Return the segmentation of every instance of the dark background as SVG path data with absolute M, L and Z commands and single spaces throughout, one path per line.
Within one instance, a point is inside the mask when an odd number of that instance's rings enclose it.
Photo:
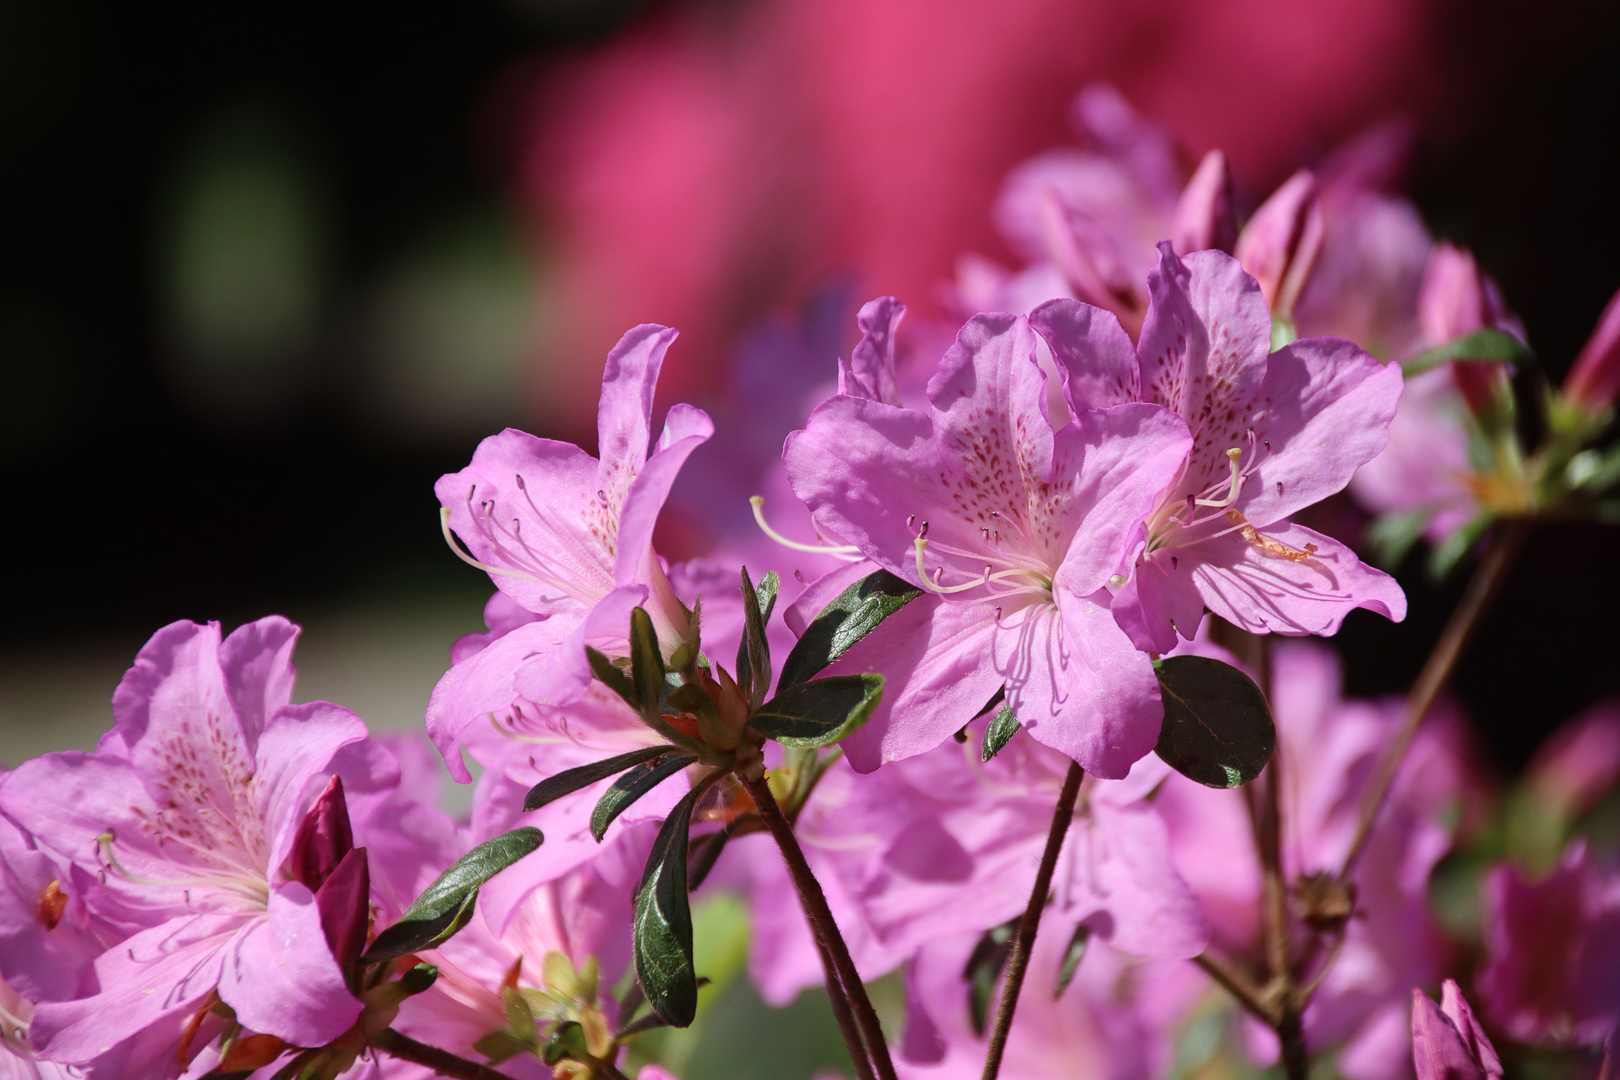
M 443 552 L 431 482 L 467 460 L 476 431 L 392 429 L 372 414 L 343 310 L 400 252 L 400 238 L 450 211 L 499 214 L 508 165 L 503 134 L 515 80 L 655 9 L 642 3 L 236 3 L 93 3 L 86 0 L 0 0 L 0 481 L 10 513 L 0 544 L 0 647 L 30 653 L 123 634 L 135 642 L 175 617 L 241 620 L 409 587 L 464 590 L 472 599 L 487 587 Z M 1473 248 L 1521 314 L 1550 373 L 1560 376 L 1619 281 L 1615 133 L 1620 130 L 1620 23 L 1595 5 L 1470 5 L 1455 14 L 1451 37 L 1478 79 L 1473 106 L 1425 142 L 1412 190 L 1433 229 Z M 283 128 L 317 193 L 325 276 L 296 377 L 277 384 L 261 410 L 197 400 L 165 313 L 165 230 L 202 131 L 231 110 L 260 110 Z M 1614 628 L 1620 605 L 1620 545 L 1614 530 L 1557 526 L 1536 535 L 1459 675 L 1457 689 L 1479 721 L 1496 765 L 1514 768 L 1554 722 L 1620 687 Z M 1411 681 L 1461 587 L 1431 587 L 1415 559 L 1402 571 L 1413 612 L 1398 628 L 1358 612 L 1341 636 L 1354 693 L 1394 693 Z

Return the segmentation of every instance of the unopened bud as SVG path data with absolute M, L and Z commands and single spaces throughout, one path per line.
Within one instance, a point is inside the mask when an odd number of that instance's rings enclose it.
M 1486 328 L 1502 328 L 1511 321 L 1495 289 L 1479 269 L 1471 253 L 1440 240 L 1431 252 L 1418 298 L 1419 328 L 1427 345 L 1437 347 Z M 1465 357 L 1453 364 L 1454 380 L 1472 412 L 1477 416 L 1489 415 L 1506 392 L 1508 375 L 1505 364 L 1473 361 Z
M 1620 395 L 1620 292 L 1606 306 L 1593 333 L 1581 351 L 1564 383 L 1563 394 L 1566 400 L 1578 406 L 1589 415 L 1594 415 L 1613 404 Z
M 347 968 L 353 964 L 365 947 L 370 918 L 369 868 L 365 848 L 356 848 L 349 851 L 315 892 L 315 900 L 327 942 L 340 967 Z
M 1237 230 L 1233 207 L 1232 182 L 1230 171 L 1223 153 L 1217 149 L 1208 152 L 1180 196 L 1173 219 L 1172 242 L 1177 253 L 1183 255 L 1193 251 L 1216 249 L 1230 253 L 1237 242 Z
M 1282 185 L 1255 213 L 1237 239 L 1233 254 L 1257 281 L 1274 315 L 1289 316 L 1308 280 L 1321 246 L 1324 231 L 1315 178 L 1308 170 L 1301 170 Z
M 287 861 L 286 875 L 316 891 L 337 866 L 353 849 L 353 837 L 341 779 L 334 775 L 306 814 L 300 826 Z

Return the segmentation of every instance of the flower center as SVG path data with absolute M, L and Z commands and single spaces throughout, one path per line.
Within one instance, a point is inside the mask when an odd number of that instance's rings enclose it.
M 1015 597 L 1050 600 L 1055 570 L 1044 561 L 1020 549 L 1032 545 L 1029 530 L 1016 516 L 991 511 L 992 525 L 980 526 L 982 544 L 971 549 L 929 539 L 929 524 L 924 520 L 912 544 L 917 571 L 924 588 L 937 594 L 948 595 L 983 589 L 981 600 L 1002 602 Z M 942 563 L 929 570 L 926 564 L 926 554 L 930 549 L 947 558 L 972 565 L 982 563 L 983 572 L 962 582 L 946 583 L 947 566 Z M 1001 532 L 1004 527 L 1009 531 L 1005 542 Z M 914 514 L 908 521 L 909 526 L 916 521 Z

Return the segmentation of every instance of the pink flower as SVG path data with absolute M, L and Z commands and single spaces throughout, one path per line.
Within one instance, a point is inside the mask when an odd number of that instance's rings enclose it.
M 115 726 L 92 753 L 57 753 L 26 763 L 0 785 L 0 806 L 43 849 L 72 864 L 76 882 L 98 878 L 103 889 L 80 894 L 104 917 L 132 923 L 134 932 L 96 957 L 90 984 L 77 999 L 39 1002 L 31 1028 L 35 1044 L 54 1061 L 79 1064 L 116 1060 L 123 1075 L 160 1075 L 172 1069 L 183 1025 L 217 998 L 232 1008 L 243 1027 L 303 1046 L 320 1045 L 347 1030 L 361 1010 L 345 984 L 340 962 L 358 953 L 355 919 L 363 935 L 368 908 L 363 851 L 352 850 L 329 784 L 337 777 L 362 807 L 398 782 L 392 760 L 366 740 L 365 726 L 350 713 L 325 703 L 290 706 L 295 627 L 278 617 L 241 627 L 222 642 L 218 624 L 175 623 L 153 636 L 114 695 Z
M 573 445 L 540 438 L 511 429 L 483 441 L 468 468 L 441 478 L 436 487 L 447 523 L 469 548 L 471 558 L 516 605 L 494 605 L 493 638 L 485 648 L 462 657 L 436 688 L 428 712 L 428 730 L 457 780 L 470 780 L 457 750 L 467 725 L 520 699 L 562 705 L 578 699 L 592 681 L 583 646 L 590 645 L 615 656 L 627 655 L 625 636 L 632 607 L 647 608 L 667 658 L 689 647 L 694 627 L 690 614 L 675 596 L 663 564 L 652 548 L 652 531 L 675 477 L 690 453 L 714 432 L 704 412 L 683 404 L 670 408 L 662 436 L 649 454 L 653 394 L 664 357 L 676 331 L 646 324 L 628 332 L 608 356 L 598 416 L 600 461 Z
M 1162 408 L 1134 404 L 1080 413 L 1067 423 L 1048 413 L 1045 379 L 1037 362 L 1037 336 L 1022 316 L 981 315 L 966 323 L 928 388 L 932 411 L 925 413 L 862 397 L 839 395 L 817 408 L 804 431 L 790 436 L 784 458 L 795 490 L 827 533 L 848 543 L 879 566 L 927 590 L 839 664 L 863 664 L 890 677 L 883 707 L 846 745 L 852 763 L 863 771 L 937 746 L 1001 690 L 1031 735 L 1103 776 L 1119 777 L 1155 744 L 1162 709 L 1152 667 L 1111 621 L 1106 586 L 1155 496 L 1174 476 L 1189 448 L 1185 425 Z
M 1163 405 L 1183 417 L 1195 443 L 1179 475 L 1158 494 L 1111 605 L 1117 619 L 1138 649 L 1164 654 L 1195 634 L 1205 608 L 1254 633 L 1333 634 L 1348 611 L 1362 606 L 1398 621 L 1405 615 L 1405 597 L 1392 578 L 1366 566 L 1339 542 L 1286 520 L 1291 515 L 1344 488 L 1356 468 L 1382 450 L 1401 389 L 1401 373 L 1342 340 L 1304 339 L 1271 353 L 1271 317 L 1256 282 L 1229 255 L 1201 251 L 1181 260 L 1165 242 L 1150 283 L 1153 298 L 1136 347 L 1108 315 L 1072 301 L 1051 301 L 1030 315 L 1064 372 L 1071 407 L 1078 410 L 1137 400 Z
M 1562 821 L 1571 822 L 1589 809 L 1620 780 L 1620 702 L 1611 700 L 1597 704 L 1564 724 L 1539 748 L 1526 770 L 1528 785 L 1538 802 Z
M 1396 1080 L 1404 1073 L 1408 1052 L 1405 1018 L 1411 986 L 1437 980 L 1448 955 L 1444 938 L 1428 911 L 1428 881 L 1433 868 L 1450 847 L 1458 809 L 1471 792 L 1457 716 L 1442 711 L 1431 717 L 1410 751 L 1355 878 L 1357 915 L 1344 923 L 1344 942 L 1336 962 L 1304 1016 L 1310 1046 L 1340 1046 L 1337 1069 L 1350 1080 Z M 1306 643 L 1284 643 L 1275 651 L 1273 703 L 1285 784 L 1283 853 L 1288 880 L 1338 870 L 1354 832 L 1362 789 L 1402 715 L 1400 702 L 1378 704 L 1340 699 L 1340 667 L 1330 650 Z M 1242 793 L 1214 791 L 1172 774 L 1154 804 L 1170 829 L 1172 859 L 1211 919 L 1215 947 L 1226 956 L 1256 955 L 1260 942 L 1261 875 Z M 1334 919 L 1334 892 L 1298 894 L 1310 917 Z
M 1604 1039 L 1620 1013 L 1620 875 L 1596 867 L 1583 841 L 1570 846 L 1561 865 L 1542 881 L 1526 881 L 1516 869 L 1505 865 L 1494 870 L 1484 884 L 1487 962 L 1476 984 L 1489 1016 L 1513 1039 L 1524 1042 L 1541 1041 L 1592 1044 Z
M 1412 990 L 1412 1054 L 1418 1080 L 1499 1080 L 1505 1074 L 1500 1059 L 1454 980 L 1448 979 L 1443 983 L 1441 1004 L 1437 1005 L 1417 988 Z

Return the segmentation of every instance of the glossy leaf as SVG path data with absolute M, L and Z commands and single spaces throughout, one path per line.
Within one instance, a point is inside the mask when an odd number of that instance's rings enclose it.
M 476 847 L 450 867 L 421 894 L 400 919 L 380 934 L 362 959 L 367 962 L 387 961 L 442 943 L 462 928 L 471 917 L 480 887 L 493 876 L 537 849 L 543 841 L 541 830 L 531 827 L 522 827 L 500 835 Z
M 1015 919 L 985 932 L 976 944 L 964 967 L 963 980 L 968 983 L 970 1020 L 977 1036 L 984 1037 L 995 987 L 1011 955 L 1013 935 L 1019 921 Z
M 1053 994 L 1054 1000 L 1060 999 L 1074 978 L 1087 946 L 1092 929 L 1082 923 L 1076 927 L 1066 948 L 1063 960 Z
M 586 645 L 587 659 L 596 678 L 616 693 L 634 709 L 641 712 L 641 706 L 635 686 L 629 677 L 604 654 Z
M 1014 715 L 1011 707 L 1003 705 L 986 729 L 981 750 L 981 761 L 988 762 L 994 758 L 1012 737 L 1021 728 L 1021 724 Z
M 1155 661 L 1165 713 L 1156 753 L 1177 771 L 1202 784 L 1217 788 L 1233 788 L 1254 779 L 1270 758 L 1275 746 L 1275 730 L 1268 704 L 1259 687 L 1246 674 L 1220 661 L 1198 656 L 1177 656 Z
M 771 662 L 765 629 L 776 599 L 779 582 L 776 572 L 769 572 L 755 590 L 745 566 L 741 572 L 745 627 L 743 638 L 739 645 L 737 659 L 738 684 L 748 696 L 751 709 L 757 709 L 769 688 L 771 673 Z
M 763 705 L 748 723 L 757 733 L 792 748 L 819 748 L 837 743 L 865 722 L 881 700 L 884 676 L 876 674 L 834 676 L 793 686 Z
M 539 782 L 527 793 L 524 803 L 525 812 L 536 810 L 559 798 L 645 762 L 671 752 L 672 748 L 665 744 L 643 748 L 600 761 L 566 770 Z
M 1445 363 L 1464 362 L 1491 362 L 1522 363 L 1534 360 L 1534 354 L 1530 348 L 1511 334 L 1495 328 L 1483 328 L 1474 332 L 1418 354 L 1403 362 L 1402 367 L 1405 376 L 1410 377 Z
M 887 571 L 879 570 L 851 586 L 830 603 L 809 625 L 783 663 L 778 684 L 778 692 L 808 681 L 874 629 L 884 620 L 921 594 L 921 590 Z
M 643 716 L 657 716 L 659 704 L 667 688 L 663 658 L 650 617 L 642 607 L 632 609 L 629 639 L 631 662 L 631 677 Z
M 666 756 L 643 761 L 625 772 L 601 797 L 594 808 L 591 819 L 591 832 L 598 844 L 602 841 L 607 829 L 620 814 L 664 780 L 690 765 L 696 758 L 686 753 L 671 753 Z
M 694 1019 L 697 1001 L 697 981 L 693 964 L 693 932 L 688 893 L 688 855 L 690 822 L 697 799 L 705 789 L 697 788 L 683 798 L 663 824 L 655 840 L 634 898 L 633 947 L 637 976 L 647 1000 L 657 1014 L 673 1027 L 688 1027 Z

